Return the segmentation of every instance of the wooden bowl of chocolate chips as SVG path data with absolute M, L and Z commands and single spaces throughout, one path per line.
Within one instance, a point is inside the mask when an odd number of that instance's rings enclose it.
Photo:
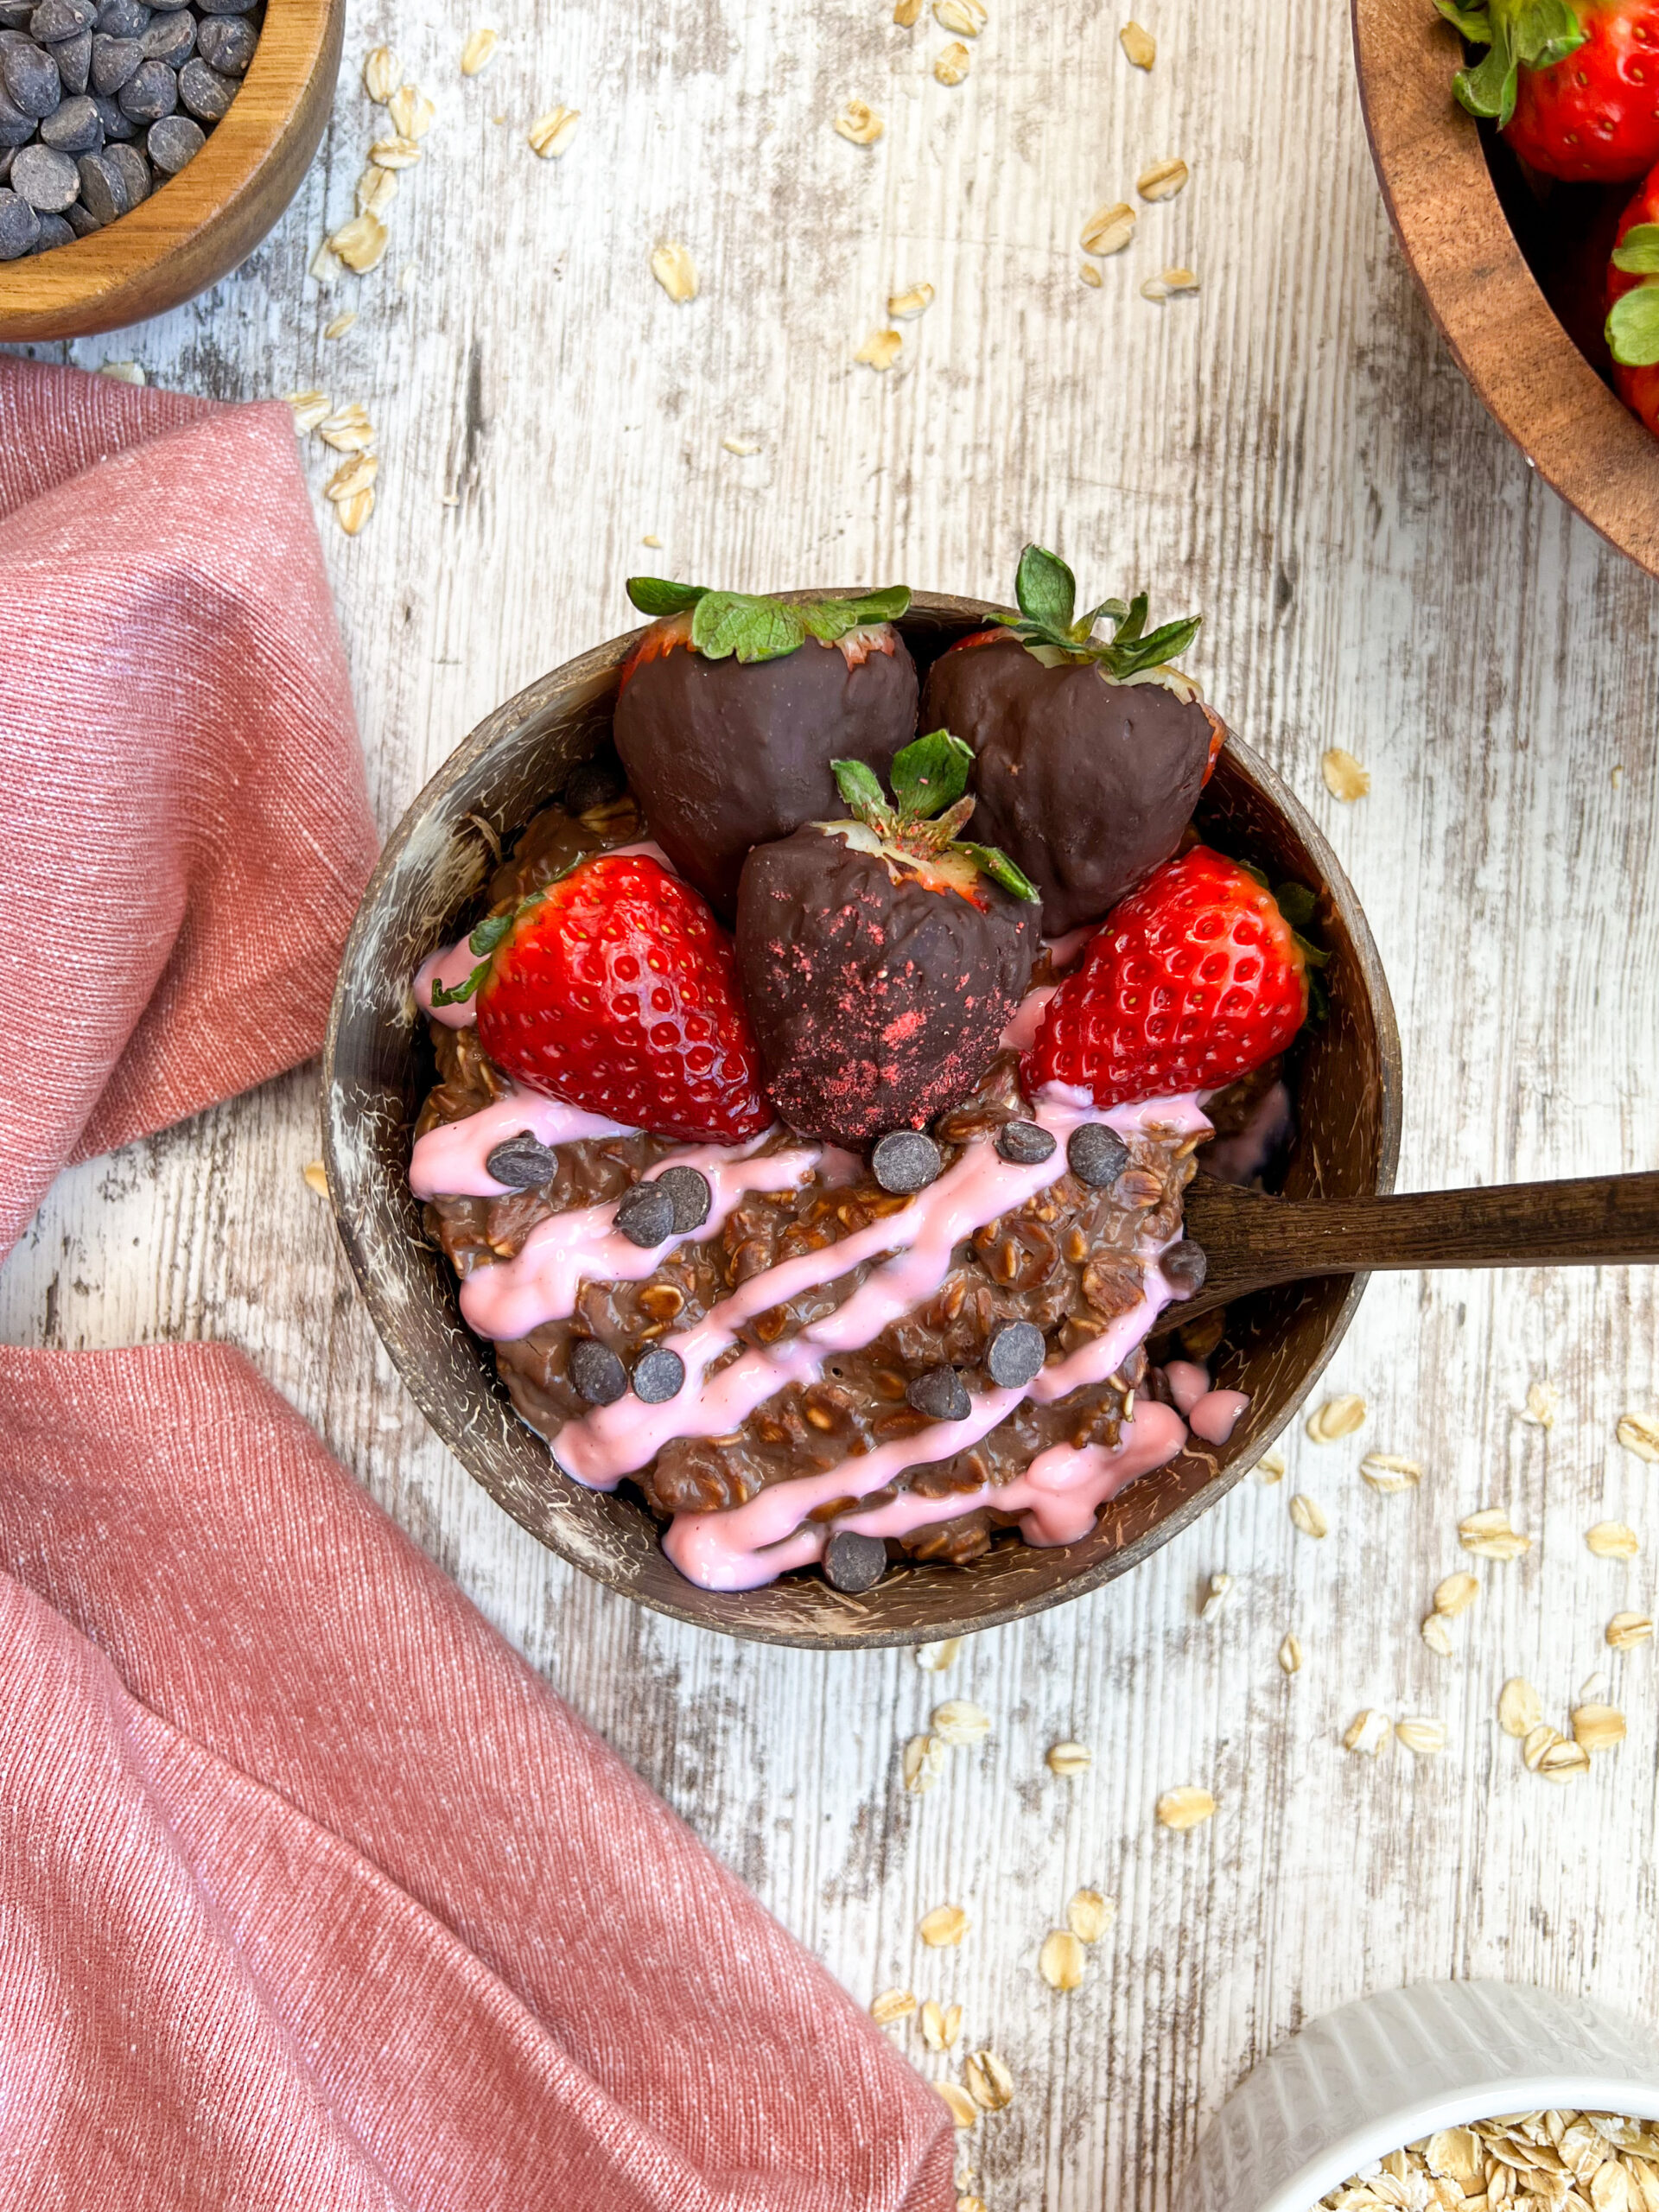
M 410 985 L 420 964 L 477 921 L 482 887 L 518 833 L 609 740 L 620 672 L 640 632 L 613 639 L 535 682 L 475 728 L 407 810 L 370 882 L 347 945 L 331 1014 L 322 1075 L 324 1141 L 331 1197 L 349 1258 L 393 1363 L 435 1431 L 496 1502 L 542 1541 L 587 1573 L 664 1614 L 730 1634 L 806 1647 L 903 1644 L 975 1632 L 1078 1597 L 1126 1572 L 1213 1504 L 1259 1460 L 1318 1380 L 1351 1320 L 1364 1279 L 1329 1278 L 1255 1294 L 1192 1324 L 1202 1343 L 1154 1344 L 1154 1357 L 1207 1357 L 1217 1386 L 1249 1393 L 1249 1406 L 1224 1446 L 1191 1440 L 1174 1459 L 1120 1491 L 1082 1541 L 1033 1548 L 1011 1533 L 964 1567 L 896 1559 L 876 1586 L 853 1597 L 813 1573 L 788 1573 L 759 1590 L 708 1590 L 683 1578 L 663 1552 L 658 1525 L 626 1482 L 607 1494 L 566 1478 L 542 1439 L 518 1420 L 495 1373 L 490 1348 L 462 1322 L 452 1268 L 429 1237 L 408 1183 L 414 1121 L 435 1077 L 435 1056 Z M 1374 943 L 1351 885 L 1318 828 L 1283 784 L 1243 742 L 1230 738 L 1199 801 L 1195 823 L 1207 843 L 1317 894 L 1307 931 L 1329 953 L 1322 976 L 1328 1007 L 1294 1046 L 1295 1132 L 1275 1185 L 1292 1197 L 1356 1198 L 1392 1189 L 1399 1144 L 1402 1076 L 1394 1014 Z M 982 602 L 918 594 L 898 626 L 920 671 L 998 612 Z
M 27 341 L 77 337 L 128 326 L 175 308 L 233 271 L 264 238 L 289 204 L 317 147 L 332 105 L 344 35 L 344 0 L 0 0 L 0 340 Z

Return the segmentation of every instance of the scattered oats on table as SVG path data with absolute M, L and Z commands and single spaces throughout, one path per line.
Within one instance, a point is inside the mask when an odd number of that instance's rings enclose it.
M 893 1987 L 880 1993 L 869 2007 L 870 2017 L 880 2025 L 893 2024 L 917 2012 L 917 1999 L 912 1992 Z
M 901 351 L 903 340 L 900 332 L 889 328 L 873 331 L 855 354 L 855 360 L 870 366 L 878 372 L 884 372 L 891 368 Z
M 1144 71 L 1151 71 L 1156 58 L 1156 41 L 1152 34 L 1136 22 L 1129 21 L 1119 31 L 1119 41 L 1123 52 L 1132 65 Z
M 1548 1430 L 1553 1427 L 1560 1405 L 1560 1392 L 1547 1382 L 1535 1381 L 1528 1387 L 1524 1408 L 1519 1416 L 1524 1423 Z
M 1477 1578 L 1465 1570 L 1446 1576 L 1436 1586 L 1432 1600 L 1434 1612 L 1448 1618 L 1456 1618 L 1468 1609 L 1478 1596 L 1480 1586 Z
M 885 127 L 883 120 L 863 99 L 849 99 L 833 119 L 833 127 L 836 133 L 850 143 L 861 147 L 872 145 L 882 137 Z
M 1208 1790 L 1195 1785 L 1181 1785 L 1165 1793 L 1157 1800 L 1154 1815 L 1160 1824 L 1174 1832 L 1184 1832 L 1204 1823 L 1212 1817 L 1217 1809 L 1217 1801 Z
M 397 89 L 386 104 L 395 131 L 404 139 L 418 141 L 428 133 L 435 117 L 435 104 L 416 86 L 406 84 Z
M 1205 1593 L 1199 1605 L 1199 1618 L 1204 1621 L 1212 1620 L 1219 1614 L 1232 1587 L 1234 1577 L 1223 1570 L 1210 1575 Z
M 1367 795 L 1370 789 L 1370 774 L 1351 753 L 1341 747 L 1331 747 L 1321 755 L 1320 766 L 1322 777 L 1327 789 L 1335 798 L 1351 804 Z
M 986 8 L 977 0 L 933 0 L 932 13 L 940 28 L 958 36 L 976 38 L 983 31 L 988 19 Z
M 363 453 L 372 444 L 374 434 L 366 410 L 361 403 L 353 402 L 337 410 L 322 418 L 315 426 L 323 442 L 335 450 L 346 453 Z
M 1395 1723 L 1394 1736 L 1408 1751 L 1419 1758 L 1436 1756 L 1445 1750 L 1447 1739 L 1446 1723 L 1437 1719 L 1423 1718 L 1404 1718 Z
M 1136 190 L 1141 198 L 1150 202 L 1157 202 L 1173 198 L 1182 191 L 1189 181 L 1190 172 L 1187 163 L 1178 156 L 1153 163 L 1136 178 Z
M 968 48 L 958 41 L 954 41 L 940 51 L 933 64 L 933 73 L 938 82 L 948 86 L 955 86 L 964 80 L 969 71 L 970 55 Z
M 1659 1462 L 1659 1415 L 1625 1413 L 1616 1426 L 1616 1441 L 1645 1462 Z
M 963 2009 L 958 2003 L 944 2008 L 936 2000 L 929 1999 L 920 2008 L 920 2026 L 924 2042 L 930 2050 L 941 2053 L 953 2047 L 959 2037 Z
M 1287 1632 L 1281 1643 L 1277 1656 L 1279 1666 L 1287 1675 L 1294 1675 L 1301 1670 L 1304 1663 L 1304 1652 L 1300 1639 L 1293 1632 Z
M 1497 1710 L 1500 1726 L 1505 1733 L 1518 1740 L 1524 1740 L 1540 1724 L 1542 1718 L 1541 1699 L 1534 1687 L 1522 1677 L 1513 1677 L 1505 1681 L 1500 1693 Z
M 307 1163 L 302 1170 L 302 1178 L 308 1187 L 320 1197 L 327 1198 L 328 1189 L 324 1162 L 320 1159 Z
M 1585 1541 L 1590 1551 L 1597 1557 L 1628 1560 L 1637 1557 L 1640 1549 L 1640 1541 L 1636 1531 L 1627 1524 L 1611 1520 L 1594 1523 L 1586 1533 Z
M 922 11 L 922 0 L 896 0 L 892 20 L 899 28 L 913 29 L 920 18 Z
M 1118 1909 L 1116 1900 L 1109 1898 L 1097 1891 L 1081 1889 L 1069 1901 L 1066 1916 L 1070 1931 L 1084 1944 L 1092 1944 L 1099 1940 L 1115 1923 Z
M 1135 212 L 1128 203 L 1118 202 L 1101 207 L 1084 222 L 1080 238 L 1085 251 L 1104 257 L 1124 251 L 1133 241 L 1136 222 Z
M 358 318 L 355 311 L 346 311 L 331 321 L 324 328 L 322 334 L 324 340 L 338 340 L 353 327 Z
M 1100 270 L 1090 263 L 1081 265 L 1078 273 L 1080 281 L 1085 285 L 1094 289 L 1100 289 L 1104 282 Z
M 927 310 L 935 298 L 935 288 L 930 283 L 924 282 L 890 296 L 887 303 L 888 315 L 894 320 L 917 318 Z
M 760 441 L 728 436 L 721 440 L 722 450 L 739 457 L 751 457 L 763 450 Z
M 696 268 L 689 250 L 677 242 L 661 242 L 653 249 L 649 260 L 652 274 L 672 301 L 681 304 L 693 300 L 698 296 L 699 282 Z M 551 147 L 551 152 L 562 149 Z
M 358 213 L 371 213 L 383 218 L 399 189 L 397 169 L 371 162 L 359 176 L 355 189 L 355 202 Z
M 1360 1473 L 1370 1487 L 1382 1494 L 1396 1494 L 1420 1484 L 1421 1476 L 1420 1463 L 1395 1454 L 1374 1452 L 1366 1454 L 1360 1462 Z
M 1287 1470 L 1283 1455 L 1276 1448 L 1262 1455 L 1256 1464 L 1255 1471 L 1259 1481 L 1265 1486 L 1276 1484 L 1284 1479 Z
M 918 1931 L 924 1944 L 931 1948 L 959 1946 L 970 1929 L 970 1923 L 964 1910 L 960 1906 L 947 1904 L 934 1908 L 920 1920 Z
M 1012 2073 L 1001 2058 L 992 2050 L 984 2049 L 970 2054 L 964 2064 L 964 2074 L 969 2088 L 979 2107 L 987 2112 L 1001 2111 L 1012 2101 L 1015 2085 Z
M 303 434 L 315 431 L 332 412 L 333 404 L 329 395 L 320 390 L 295 391 L 286 395 L 286 400 L 293 412 L 296 431 Z
M 1046 1755 L 1046 1763 L 1052 1773 L 1065 1777 L 1086 1771 L 1092 1765 L 1092 1754 L 1087 1747 L 1073 1740 L 1068 1739 L 1052 1745 Z
M 1491 1507 L 1464 1517 L 1459 1523 L 1459 1540 L 1463 1548 L 1478 1556 L 1508 1563 L 1531 1551 L 1531 1536 L 1513 1529 L 1506 1510 Z
M 1356 1716 L 1343 1737 L 1343 1746 L 1351 1753 L 1377 1757 L 1393 1736 L 1393 1726 L 1388 1716 L 1376 1710 L 1366 1708 Z
M 397 134 L 393 134 L 372 142 L 369 149 L 368 160 L 372 166 L 390 173 L 401 171 L 416 166 L 423 158 L 422 149 L 415 140 Z M 365 196 L 359 185 L 359 212 L 372 212 L 365 203 Z
M 1169 296 L 1169 288 L 1161 276 L 1150 276 L 1142 281 L 1139 288 L 1141 297 L 1155 303 L 1164 302 Z
M 965 1700 L 951 1700 L 935 1708 L 931 1717 L 931 1726 L 934 1734 L 948 1745 L 967 1745 L 982 1739 L 989 1734 L 991 1727 L 990 1717 L 977 1705 Z
M 944 2081 L 934 2085 L 950 2112 L 955 2125 L 959 2130 L 972 2127 L 979 2118 L 979 2108 L 966 2090 L 954 2082 Z
M 1328 1532 L 1328 1522 L 1323 1510 L 1313 1498 L 1299 1492 L 1290 1499 L 1288 1512 L 1293 1526 L 1300 1532 L 1316 1540 L 1323 1539 Z
M 1160 280 L 1167 294 L 1173 295 L 1195 292 L 1199 289 L 1199 279 L 1193 270 L 1184 266 L 1176 266 L 1164 269 Z
M 499 41 L 499 34 L 493 27 L 479 27 L 469 35 L 463 45 L 460 64 L 461 72 L 467 78 L 475 77 L 487 67 L 496 53 Z
M 1619 1611 L 1608 1622 L 1605 1639 L 1609 1647 L 1617 1649 L 1626 1649 L 1654 1640 L 1655 1624 L 1651 1618 L 1635 1611 Z
M 386 105 L 397 86 L 400 72 L 397 58 L 389 48 L 381 46 L 372 49 L 365 58 L 363 69 L 363 85 L 368 98 L 377 105 Z
M 1052 1989 L 1066 1993 L 1080 1986 L 1084 1974 L 1085 1956 L 1082 1942 L 1070 1929 L 1050 1930 L 1040 1948 L 1038 1964 L 1040 1976 Z
M 1573 1740 L 1588 1753 L 1611 1750 L 1626 1738 L 1627 1728 L 1624 1714 L 1617 1708 L 1602 1702 L 1591 1702 L 1575 1707 L 1571 1716 Z
M 949 1669 L 959 1656 L 965 1639 L 957 1637 L 919 1644 L 914 1649 L 915 1664 L 925 1671 L 943 1672 Z
M 147 384 L 147 373 L 140 364 L 133 360 L 104 362 L 96 372 L 99 375 L 137 387 L 144 387 Z
M 1454 1655 L 1454 1643 L 1446 1618 L 1437 1611 L 1431 1611 L 1422 1621 L 1420 1630 L 1422 1642 L 1439 1656 L 1449 1658 Z
M 375 215 L 365 213 L 354 217 L 331 235 L 327 244 L 338 260 L 357 275 L 367 274 L 378 265 L 388 244 L 388 229 Z
M 563 105 L 543 113 L 533 122 L 527 134 L 527 142 L 535 152 L 543 159 L 557 158 L 567 149 L 574 136 L 581 111 Z M 691 270 L 691 290 L 683 293 L 673 291 L 657 267 L 658 255 L 672 252 L 684 257 L 686 267 L 690 270 L 690 257 L 682 246 L 658 246 L 652 257 L 653 270 L 673 297 L 695 297 L 696 287 L 695 269 Z
M 1308 1416 L 1304 1430 L 1309 1440 L 1318 1444 L 1340 1440 L 1357 1432 L 1363 1424 L 1367 1415 L 1366 1400 L 1356 1394 L 1343 1394 L 1325 1402 Z
M 913 1736 L 906 1745 L 902 1760 L 904 1787 L 909 1794 L 918 1796 L 931 1789 L 943 1774 L 945 1748 L 937 1737 L 929 1734 Z

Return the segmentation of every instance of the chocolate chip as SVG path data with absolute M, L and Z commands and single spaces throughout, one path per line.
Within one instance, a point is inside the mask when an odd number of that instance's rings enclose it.
M 175 111 L 180 101 L 180 76 L 164 63 L 146 59 L 118 96 L 122 111 L 137 123 L 147 125 Z
M 672 1230 L 675 1234 L 686 1235 L 698 1228 L 709 1218 L 712 1205 L 713 1192 L 708 1179 L 697 1170 L 684 1166 L 668 1168 L 655 1179 L 654 1187 L 668 1192 L 673 1206 Z
M 645 1404 L 658 1404 L 668 1402 L 678 1394 L 685 1382 L 685 1368 L 679 1356 L 663 1345 L 653 1345 L 636 1362 L 632 1377 L 634 1394 Z
M 1202 1248 L 1193 1240 L 1183 1239 L 1172 1245 L 1161 1256 L 1158 1265 L 1177 1299 L 1192 1298 L 1204 1285 L 1207 1274 L 1207 1257 Z
M 550 1182 L 558 1171 L 556 1153 L 537 1140 L 530 1130 L 522 1130 L 495 1146 L 486 1155 L 486 1169 L 495 1180 L 516 1189 L 533 1188 Z M 167 125 L 159 124 L 152 129 L 151 139 Z M 169 122 L 188 119 L 169 118 Z
M 124 180 L 111 157 L 111 149 L 81 156 L 78 164 L 81 201 L 102 226 L 128 213 L 130 204 Z
M 1000 1157 L 1012 1164 L 1035 1165 L 1047 1160 L 1056 1150 L 1057 1139 L 1039 1124 L 1029 1121 L 1017 1120 L 1005 1124 L 997 1131 L 994 1146 Z
M 113 98 L 128 84 L 143 65 L 145 59 L 141 41 L 137 38 L 115 37 L 100 34 L 94 36 L 92 53 L 90 80 L 94 93 L 105 98 Z
M 1042 1332 L 1030 1321 L 1014 1319 L 1001 1325 L 989 1341 L 984 1358 L 985 1369 L 993 1382 L 1001 1388 L 1023 1388 L 1043 1369 L 1046 1354 L 1046 1341 Z
M 218 122 L 226 114 L 240 86 L 235 80 L 220 76 L 199 57 L 188 60 L 178 73 L 177 97 L 187 110 L 202 122 Z
M 642 1250 L 660 1245 L 674 1232 L 676 1207 L 672 1193 L 662 1188 L 660 1182 L 641 1182 L 632 1186 L 619 1203 L 613 1221 L 617 1230 Z
M 176 69 L 194 53 L 197 44 L 196 20 L 188 10 L 159 16 L 141 34 L 141 42 L 147 59 L 157 60 Z
M 29 202 L 8 188 L 0 188 L 0 262 L 15 260 L 30 252 L 39 235 L 40 219 Z
M 0 79 L 0 144 L 15 148 L 26 144 L 35 137 L 38 119 L 23 113 L 4 91 L 3 79 Z
M 51 49 L 64 94 L 73 97 L 85 93 L 88 86 L 93 33 L 87 29 L 69 39 L 58 42 Z
M 15 157 L 16 149 L 0 143 L 0 185 L 4 185 L 9 178 L 11 164 Z
M 114 99 L 98 93 L 95 89 L 92 94 L 107 141 L 119 142 L 133 139 L 137 135 L 137 126 L 124 114 Z
M 37 254 L 60 245 L 74 243 L 76 233 L 62 215 L 47 213 L 40 217 L 40 233 L 33 251 Z
M 0 29 L 25 29 L 33 13 L 36 0 L 0 0 Z
M 125 38 L 140 37 L 152 20 L 152 10 L 141 0 L 105 0 L 97 13 L 94 27 L 96 31 L 111 36 Z
M 153 181 L 147 162 L 135 145 L 118 142 L 107 145 L 105 157 L 115 165 L 126 187 L 130 207 L 137 206 L 149 194 Z
M 881 1136 L 873 1148 L 870 1160 L 872 1173 L 881 1188 L 893 1194 L 911 1195 L 930 1185 L 942 1172 L 942 1158 L 938 1146 L 931 1137 L 918 1130 L 896 1130 Z
M 56 63 L 50 54 L 28 39 L 13 37 L 0 50 L 0 73 L 11 101 L 19 111 L 38 120 L 54 112 L 62 97 L 62 86 Z
M 40 213 L 60 214 L 79 195 L 79 179 L 76 162 L 71 156 L 39 143 L 23 147 L 15 156 L 10 179 L 11 188 Z
M 154 166 L 166 175 L 177 175 L 206 144 L 206 135 L 200 125 L 188 117 L 175 114 L 152 124 L 146 139 L 146 149 Z
M 580 1338 L 572 1344 L 568 1359 L 568 1378 L 581 1396 L 590 1404 L 601 1406 L 614 1403 L 626 1394 L 628 1387 L 627 1373 L 620 1357 L 607 1347 L 593 1338 Z
M 78 237 L 88 236 L 102 226 L 98 219 L 85 204 L 84 200 L 74 204 L 67 211 L 66 219 L 74 235 Z
M 1073 1175 L 1081 1182 L 1096 1188 L 1109 1188 L 1128 1165 L 1130 1153 L 1123 1141 L 1103 1122 L 1084 1122 L 1073 1130 L 1067 1147 L 1068 1164 Z
M 29 20 L 29 29 L 33 39 L 44 45 L 73 37 L 91 26 L 98 11 L 91 0 L 40 0 Z
M 912 1408 L 937 1421 L 954 1421 L 966 1419 L 971 1411 L 971 1399 L 955 1367 L 939 1366 L 910 1381 L 906 1398 Z
M 101 149 L 104 138 L 103 126 L 92 100 L 85 95 L 66 99 L 54 115 L 41 121 L 40 132 L 41 143 L 71 156 Z
M 257 33 L 245 18 L 209 16 L 200 23 L 196 37 L 197 49 L 211 67 L 222 75 L 239 77 L 246 71 L 257 47 Z
M 823 1560 L 824 1575 L 835 1589 L 851 1594 L 861 1593 L 874 1587 L 887 1572 L 887 1561 L 886 1545 L 880 1539 L 849 1529 L 834 1531 L 826 1545 Z

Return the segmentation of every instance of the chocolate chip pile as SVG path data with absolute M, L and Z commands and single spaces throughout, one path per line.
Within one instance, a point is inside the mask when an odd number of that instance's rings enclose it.
M 186 166 L 204 144 L 207 131 L 227 113 L 256 50 L 262 10 L 245 0 L 0 0 L 0 262 L 67 245 L 119 219 Z

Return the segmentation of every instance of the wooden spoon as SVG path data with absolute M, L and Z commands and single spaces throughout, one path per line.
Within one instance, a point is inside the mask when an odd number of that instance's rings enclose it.
M 1207 1262 L 1206 1280 L 1192 1298 L 1169 1309 L 1168 1319 L 1177 1324 L 1251 1292 L 1304 1279 L 1371 1271 L 1659 1262 L 1659 1172 L 1599 1178 L 1334 1200 L 1283 1200 L 1197 1174 L 1185 1194 L 1185 1235 L 1203 1248 Z

